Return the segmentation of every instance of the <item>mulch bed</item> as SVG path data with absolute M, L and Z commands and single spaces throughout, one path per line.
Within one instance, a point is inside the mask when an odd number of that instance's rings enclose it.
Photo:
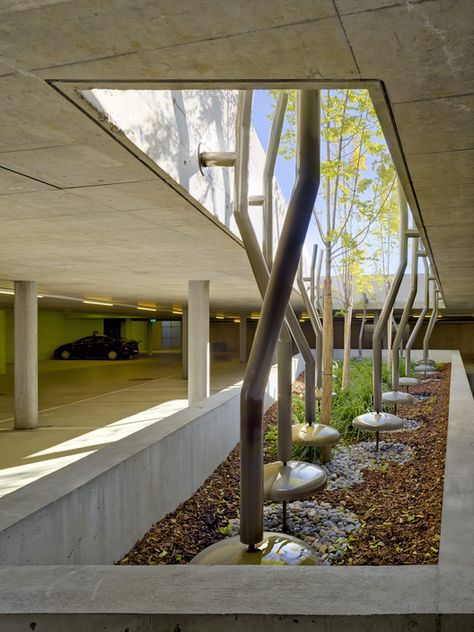
M 407 406 L 399 406 L 399 416 L 422 421 L 423 425 L 418 430 L 383 434 L 383 440 L 405 443 L 413 449 L 415 459 L 402 465 L 389 463 L 372 470 L 365 470 L 363 483 L 343 490 L 323 491 L 313 498 L 316 502 L 325 501 L 334 506 L 342 506 L 354 512 L 364 522 L 363 526 L 351 539 L 349 552 L 341 559 L 340 564 L 375 565 L 436 564 L 438 561 L 449 399 L 450 365 L 444 365 L 437 375 L 440 380 L 431 380 L 409 390 L 413 393 L 430 393 L 425 401 Z M 186 564 L 201 550 L 228 535 L 228 520 L 239 516 L 239 447 L 237 446 L 192 497 L 153 526 L 118 564 L 140 565 L 169 564 Z M 264 423 L 266 427 L 276 421 L 276 405 L 266 412 Z

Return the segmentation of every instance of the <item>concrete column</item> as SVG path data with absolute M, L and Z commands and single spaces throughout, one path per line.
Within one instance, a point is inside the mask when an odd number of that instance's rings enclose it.
M 239 357 L 241 363 L 246 363 L 248 358 L 247 357 L 247 319 L 245 314 L 240 316 L 239 329 Z
M 6 315 L 4 310 L 0 310 L 0 375 L 6 374 Z
M 188 397 L 190 406 L 208 397 L 210 393 L 210 367 L 209 322 L 209 281 L 189 281 L 188 294 Z
M 183 379 L 188 379 L 188 344 L 188 307 L 183 305 L 182 309 L 181 332 L 182 361 L 182 375 Z
M 155 323 L 148 321 L 147 322 L 147 356 L 151 357 L 153 355 L 154 333 L 154 327 Z
M 37 284 L 33 281 L 15 281 L 14 318 L 14 430 L 34 429 L 38 424 L 38 319 Z

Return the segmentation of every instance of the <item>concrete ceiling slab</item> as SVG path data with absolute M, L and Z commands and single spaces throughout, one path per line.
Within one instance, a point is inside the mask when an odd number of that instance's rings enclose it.
M 404 151 L 408 156 L 421 153 L 439 153 L 472 148 L 474 144 L 474 126 L 472 122 L 474 110 L 474 95 L 464 95 L 426 101 L 412 102 L 394 105 L 394 110 Z
M 383 78 L 392 104 L 472 93 L 474 86 L 473 73 L 464 71 L 471 65 L 474 49 L 472 34 L 472 22 L 474 18 L 474 4 L 462 1 L 442 0 L 426 0 L 418 3 L 406 2 L 372 10 L 340 16 L 363 77 Z
M 44 191 L 53 190 L 53 187 L 45 183 L 37 181 L 28 177 L 0 167 L 0 195 L 9 195 L 19 193 L 37 191 Z
M 125 287 L 131 288 L 127 302 L 173 293 L 166 280 L 169 272 L 179 295 L 181 287 L 169 247 L 174 235 L 188 247 L 178 268 L 184 279 L 192 272 L 204 279 L 225 260 L 229 284 L 216 277 L 214 300 L 241 300 L 247 305 L 259 301 L 242 247 L 181 192 L 173 190 L 166 178 L 117 143 L 115 139 L 44 80 L 89 81 L 91 86 L 126 81 L 209 80 L 209 88 L 225 81 L 320 80 L 327 82 L 380 81 L 392 110 L 395 140 L 400 139 L 402 157 L 419 207 L 419 225 L 425 228 L 440 279 L 447 289 L 450 310 L 474 308 L 474 277 L 471 265 L 472 234 L 461 227 L 471 225 L 474 205 L 472 98 L 474 79 L 472 68 L 474 3 L 469 0 L 307 0 L 262 3 L 252 0 L 218 1 L 213 3 L 142 0 L 112 0 L 103 4 L 87 0 L 5 0 L 0 7 L 0 166 L 0 203 L 0 217 L 7 232 L 6 250 L 0 253 L 0 271 L 5 278 L 25 278 L 33 273 L 43 281 L 64 289 L 112 295 Z M 140 254 L 127 250 L 120 232 L 137 222 L 136 241 L 140 241 Z M 63 266 L 65 244 L 72 233 L 71 266 Z M 452 227 L 456 246 L 442 236 L 444 226 Z M 110 239 L 89 239 L 100 228 Z

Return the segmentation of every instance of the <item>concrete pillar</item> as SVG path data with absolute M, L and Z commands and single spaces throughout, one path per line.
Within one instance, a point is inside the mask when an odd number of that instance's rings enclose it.
M 155 323 L 148 321 L 147 322 L 147 356 L 151 357 L 153 355 L 154 333 L 154 327 Z
M 183 305 L 182 311 L 181 330 L 181 337 L 182 359 L 182 375 L 183 379 L 188 379 L 188 314 L 188 307 Z
M 239 357 L 241 363 L 246 363 L 248 358 L 247 357 L 247 319 L 245 314 L 240 316 L 239 329 Z
M 190 406 L 208 397 L 210 393 L 210 361 L 209 328 L 209 281 L 189 281 L 188 294 L 188 397 Z
M 0 375 L 6 374 L 6 314 L 4 310 L 0 310 Z
M 37 284 L 33 281 L 15 281 L 14 318 L 14 430 L 34 429 L 38 424 L 38 319 Z

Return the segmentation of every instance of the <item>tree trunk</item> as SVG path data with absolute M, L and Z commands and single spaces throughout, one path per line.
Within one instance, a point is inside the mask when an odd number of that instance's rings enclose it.
M 323 291 L 323 377 L 321 407 L 321 424 L 330 425 L 331 421 L 332 396 L 333 388 L 332 370 L 333 352 L 333 326 L 331 278 L 327 276 L 324 280 Z M 331 460 L 331 448 L 328 446 L 322 449 L 322 458 L 323 462 L 327 462 Z
M 351 343 L 351 332 L 352 314 L 353 310 L 352 305 L 352 301 L 350 301 L 345 305 L 344 312 L 344 344 L 343 365 L 342 384 L 342 388 L 346 388 L 349 384 L 350 372 Z

